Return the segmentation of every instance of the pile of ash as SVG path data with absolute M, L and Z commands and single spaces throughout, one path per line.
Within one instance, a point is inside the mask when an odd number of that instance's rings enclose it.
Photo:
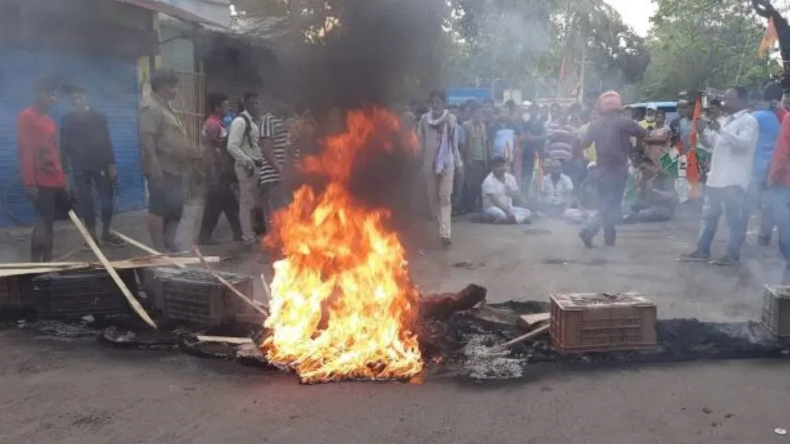
M 785 358 L 790 357 L 790 341 L 781 340 L 774 337 L 759 324 L 753 322 L 731 323 L 703 322 L 696 319 L 679 319 L 659 320 L 656 325 L 658 346 L 654 352 L 611 352 L 566 356 L 554 350 L 549 337 L 545 335 L 536 340 L 517 344 L 502 352 L 497 346 L 522 335 L 523 331 L 516 326 L 498 325 L 492 328 L 491 322 L 480 318 L 472 311 L 455 313 L 448 321 L 442 343 L 446 354 L 445 364 L 458 367 L 456 374 L 461 374 L 473 379 L 512 379 L 521 377 L 527 370 L 527 366 L 542 363 L 551 363 L 561 365 L 579 365 L 601 363 L 641 363 L 686 361 L 706 359 L 742 359 Z M 511 302 L 489 305 L 499 311 L 511 310 L 518 315 L 545 311 L 545 304 L 538 302 Z
M 524 331 L 515 321 L 520 315 L 546 312 L 547 303 L 532 301 L 521 302 L 511 301 L 454 313 L 442 320 L 423 320 L 420 333 L 423 356 L 431 368 L 429 374 L 461 376 L 475 380 L 505 380 L 522 378 L 537 364 L 548 364 L 574 366 L 605 363 L 630 364 L 686 361 L 704 359 L 755 359 L 766 358 L 781 359 L 790 357 L 790 341 L 775 338 L 758 323 L 733 323 L 702 322 L 696 319 L 673 319 L 656 321 L 657 349 L 650 352 L 609 352 L 567 356 L 555 351 L 548 335 L 503 349 L 497 346 L 523 335 Z M 23 324 L 19 326 L 38 334 L 67 340 L 96 335 L 101 342 L 117 347 L 162 350 L 177 350 L 202 357 L 235 360 L 243 365 L 271 368 L 259 348 L 264 334 L 261 326 L 245 326 L 205 328 L 176 326 L 150 331 L 134 318 L 115 318 L 99 322 L 82 320 L 70 324 L 52 321 Z M 253 342 L 241 345 L 199 341 L 197 335 L 212 335 L 251 338 Z

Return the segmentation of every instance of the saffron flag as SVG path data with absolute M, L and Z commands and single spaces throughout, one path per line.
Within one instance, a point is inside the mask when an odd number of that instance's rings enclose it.
M 768 51 L 778 40 L 778 36 L 774 22 L 772 18 L 768 21 L 768 26 L 759 46 L 758 54 L 762 57 L 764 57 L 767 55 Z

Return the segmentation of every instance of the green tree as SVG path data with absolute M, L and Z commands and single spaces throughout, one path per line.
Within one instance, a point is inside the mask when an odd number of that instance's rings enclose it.
M 531 92 L 547 95 L 556 95 L 565 89 L 565 94 L 572 93 L 580 81 L 583 60 L 585 64 L 585 84 L 596 88 L 602 86 L 615 87 L 640 80 L 649 60 L 645 42 L 623 23 L 620 15 L 602 0 L 451 0 L 452 16 L 448 21 L 452 39 L 451 49 L 446 66 L 448 77 L 456 84 L 473 84 L 477 79 L 487 83 L 497 78 L 515 86 L 532 86 L 525 91 L 528 97 Z M 563 63 L 565 67 L 565 85 L 557 85 Z
M 694 91 L 709 88 L 724 88 L 737 84 L 755 88 L 765 83 L 779 68 L 778 64 L 759 56 L 757 50 L 765 31 L 765 26 L 754 14 L 750 0 L 657 0 L 658 10 L 652 20 L 654 25 L 649 42 L 652 60 L 641 88 L 646 98 L 661 99 L 671 99 L 684 90 Z

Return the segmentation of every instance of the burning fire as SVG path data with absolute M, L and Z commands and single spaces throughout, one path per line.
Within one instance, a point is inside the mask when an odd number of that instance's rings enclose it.
M 264 322 L 268 335 L 262 347 L 270 363 L 293 368 L 303 382 L 310 383 L 335 381 L 345 379 L 409 379 L 422 371 L 423 364 L 414 328 L 418 314 L 418 290 L 410 281 L 402 246 L 396 233 L 386 227 L 392 214 L 386 209 L 369 209 L 351 195 L 349 189 L 352 173 L 357 162 L 372 151 L 393 153 L 396 143 L 415 154 L 418 142 L 412 131 L 402 130 L 397 115 L 380 108 L 348 112 L 346 133 L 324 139 L 321 154 L 304 158 L 302 164 L 303 173 L 320 176 L 326 183 L 326 187 L 303 186 L 295 192 L 292 204 L 274 216 L 274 231 L 267 241 L 280 247 L 285 258 L 274 264 L 275 273 L 271 287 L 270 317 Z

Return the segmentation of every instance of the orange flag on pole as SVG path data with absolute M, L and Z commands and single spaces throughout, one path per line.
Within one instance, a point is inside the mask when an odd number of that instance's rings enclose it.
M 691 187 L 691 191 L 690 196 L 698 198 L 701 194 L 701 190 L 699 185 L 700 179 L 700 172 L 698 162 L 696 149 L 698 141 L 697 123 L 702 115 L 702 106 L 701 99 L 698 99 L 695 104 L 692 119 L 692 123 L 689 138 L 689 146 L 680 151 L 685 153 L 687 162 L 687 168 L 686 177 Z
M 764 57 L 767 55 L 768 51 L 778 40 L 778 36 L 773 19 L 769 19 L 768 26 L 760 44 L 758 52 L 759 56 Z

